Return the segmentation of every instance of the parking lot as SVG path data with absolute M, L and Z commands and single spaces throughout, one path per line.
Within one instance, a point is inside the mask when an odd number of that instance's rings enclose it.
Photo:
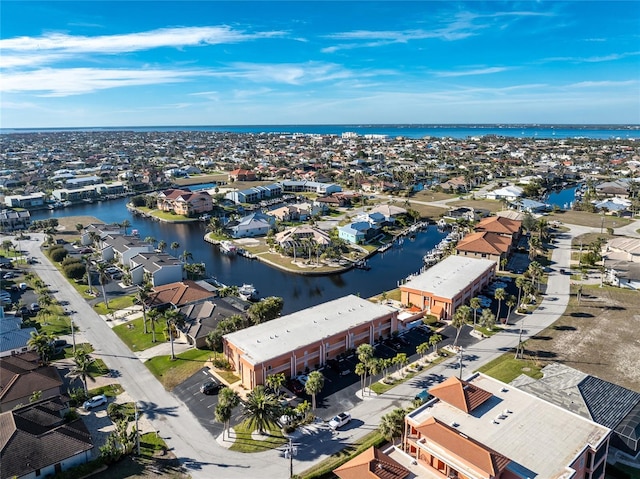
M 204 368 L 173 389 L 173 392 L 180 400 L 184 402 L 203 427 L 216 437 L 223 432 L 223 425 L 215 420 L 215 408 L 218 402 L 218 394 L 207 395 L 200 392 L 200 387 L 205 381 L 215 379 L 209 372 L 208 368 Z M 231 420 L 231 425 L 237 424 L 241 420 L 240 415 L 243 409 L 239 407 L 234 410 L 234 415 Z

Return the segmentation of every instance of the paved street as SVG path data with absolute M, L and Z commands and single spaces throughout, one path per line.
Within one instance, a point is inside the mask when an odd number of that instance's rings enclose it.
M 222 477 L 231 479 L 247 477 L 250 468 L 263 477 L 286 477 L 288 473 L 288 461 L 284 459 L 282 452 L 276 450 L 250 455 L 235 453 L 219 446 L 210 433 L 174 394 L 167 393 L 134 353 L 128 349 L 52 265 L 39 249 L 43 235 L 33 234 L 39 240 L 23 241 L 21 247 L 41 261 L 33 267 L 37 273 L 55 292 L 56 299 L 69 302 L 68 309 L 75 310 L 74 319 L 85 338 L 96 347 L 95 355 L 103 358 L 110 368 L 120 372 L 122 386 L 139 404 L 152 424 L 194 478 Z M 357 402 L 351 412 L 354 419 L 353 424 L 344 430 L 332 433 L 323 428 L 311 429 L 299 435 L 298 455 L 294 462 L 294 472 L 301 472 L 325 457 L 343 448 L 345 444 L 375 429 L 380 417 L 392 408 L 408 404 L 418 391 L 453 374 L 458 374 L 457 358 L 453 358 L 376 398 Z M 464 351 L 463 375 L 468 373 L 517 345 L 520 323 L 524 321 L 525 337 L 537 334 L 555 321 L 564 312 L 569 300 L 569 276 L 560 274 L 557 269 L 569 267 L 571 237 L 592 230 L 584 227 L 571 227 L 571 233 L 560 235 L 552 257 L 555 271 L 550 274 L 545 298 L 538 309 L 533 314 L 524 316 L 503 332 L 483 341 L 467 346 Z

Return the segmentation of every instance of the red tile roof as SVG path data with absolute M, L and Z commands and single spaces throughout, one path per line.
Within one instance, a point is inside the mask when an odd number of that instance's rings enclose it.
M 371 447 L 359 455 L 333 471 L 340 479 L 403 479 L 409 475 L 410 471 L 405 468 L 396 461 L 383 453 L 374 447 Z
M 166 304 L 172 304 L 178 307 L 215 297 L 214 293 L 200 286 L 196 282 L 189 280 L 183 281 L 155 287 L 150 295 L 149 303 L 150 307 L 155 307 Z
M 520 230 L 522 222 L 518 220 L 513 220 L 502 216 L 488 217 L 481 220 L 475 227 L 475 231 L 484 231 L 505 234 L 515 234 Z
M 481 231 L 482 232 L 473 233 L 466 236 L 456 245 L 456 250 L 477 253 L 483 253 L 495 255 L 499 255 L 507 252 L 511 244 L 511 238 L 493 232 Z
M 469 413 L 493 396 L 491 393 L 456 377 L 452 376 L 440 384 L 434 386 L 429 389 L 429 393 L 435 397 L 467 413 Z
M 488 478 L 497 477 L 502 470 L 512 461 L 503 455 L 465 435 L 453 428 L 431 416 L 416 428 L 421 436 L 434 443 L 446 450 L 449 455 L 466 464 L 481 474 Z

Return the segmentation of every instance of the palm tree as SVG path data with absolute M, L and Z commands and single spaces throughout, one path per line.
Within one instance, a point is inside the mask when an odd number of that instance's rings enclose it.
M 109 279 L 106 269 L 108 268 L 107 263 L 98 263 L 97 268 L 99 275 L 99 280 L 102 290 L 104 303 L 107 310 L 109 309 L 107 294 L 104 286 L 108 283 Z
M 266 381 L 266 385 L 272 392 L 278 396 L 280 395 L 280 391 L 283 385 L 285 384 L 286 380 L 284 373 L 278 373 L 272 374 L 267 376 Z
M 356 353 L 359 361 L 365 366 L 364 383 L 366 386 L 366 381 L 368 368 L 368 364 L 374 355 L 374 347 L 366 343 L 361 345 L 356 349 Z
M 180 245 L 179 243 L 174 241 L 174 242 L 171 243 L 170 248 L 174 253 L 174 257 L 175 256 L 175 252 L 179 249 Z
M 233 409 L 238 406 L 240 402 L 240 398 L 237 392 L 232 389 L 227 387 L 220 388 L 218 395 L 218 403 L 215 410 L 215 416 L 216 420 L 223 423 L 223 441 L 225 432 L 229 429 L 229 422 L 232 416 Z
M 316 408 L 316 395 L 320 393 L 324 386 L 324 377 L 320 371 L 312 371 L 308 376 L 307 382 L 305 384 L 305 392 L 312 396 L 312 409 L 315 410 Z
M 528 267 L 527 272 L 534 282 L 535 289 L 539 288 L 539 282 L 541 278 L 544 273 L 544 269 L 543 269 L 541 264 L 534 260 Z
M 497 288 L 494 293 L 494 297 L 498 302 L 497 316 L 498 322 L 500 319 L 500 315 L 501 305 L 502 301 L 506 298 L 506 292 L 504 288 Z
M 456 346 L 462 327 L 469 322 L 471 315 L 471 308 L 465 305 L 458 307 L 453 317 L 451 325 L 457 330 L 454 342 L 454 346 Z
M 143 286 L 139 287 L 137 292 L 133 299 L 134 303 L 142 306 L 143 316 L 143 324 L 144 334 L 147 334 L 147 302 L 149 298 L 150 289 L 148 285 L 144 284 Z
M 224 441 L 225 437 L 225 434 L 227 430 L 227 425 L 231 419 L 232 415 L 232 409 L 227 405 L 220 403 L 218 403 L 215 408 L 214 412 L 215 420 L 223 424 L 222 440 Z
M 124 229 L 124 235 L 127 235 L 127 231 L 128 229 L 131 225 L 130 221 L 126 219 L 124 219 L 120 224 L 119 226 Z
M 395 438 L 399 438 L 403 436 L 406 410 L 398 408 L 381 417 L 380 423 L 378 427 L 378 430 L 383 437 L 394 444 L 395 442 Z
M 157 247 L 159 251 L 163 253 L 166 249 L 167 247 L 167 243 L 165 240 L 161 240 L 160 242 L 159 240 Z
M 470 307 L 473 309 L 474 325 L 475 326 L 477 322 L 477 310 L 480 309 L 481 305 L 481 300 L 479 297 L 475 297 L 470 300 Z
M 529 249 L 529 259 L 532 260 L 536 257 L 537 253 L 541 246 L 541 241 L 539 237 L 537 236 L 531 236 L 529 239 L 528 243 Z
M 180 258 L 184 263 L 188 263 L 188 261 L 193 259 L 193 255 L 191 252 L 184 250 L 180 256 Z
M 30 337 L 27 342 L 27 346 L 31 349 L 35 350 L 40 357 L 42 364 L 47 365 L 49 361 L 52 350 L 51 341 L 56 338 L 44 333 L 40 333 L 33 331 L 30 333 Z
M 377 358 L 371 358 L 368 364 L 369 378 L 369 395 L 371 392 L 372 381 L 372 377 L 380 373 L 382 368 L 382 360 Z
M 518 294 L 517 303 L 519 306 L 521 299 L 521 295 L 523 287 L 526 282 L 526 278 L 522 276 L 518 276 L 516 279 L 515 283 L 517 288 L 518 288 Z
M 356 364 L 355 368 L 355 372 L 360 378 L 361 389 L 361 393 L 364 394 L 364 391 L 365 383 L 364 379 L 366 375 L 367 369 L 364 363 L 360 362 Z
M 151 236 L 147 236 L 146 238 L 145 236 L 144 242 L 149 244 L 153 246 L 155 249 L 155 245 L 157 241 L 155 237 Z
M 397 368 L 397 372 L 401 372 L 400 371 L 408 362 L 408 358 L 406 353 L 397 353 L 395 357 L 393 358 L 393 362 L 396 366 Z
M 258 430 L 259 434 L 263 435 L 267 429 L 276 426 L 276 422 L 279 416 L 280 406 L 276 396 L 266 392 L 264 386 L 258 385 L 248 394 L 244 404 L 244 409 L 241 416 L 247 421 L 249 427 Z
M 434 353 L 437 353 L 437 344 L 443 339 L 441 335 L 437 333 L 430 335 L 428 343 L 434 348 Z
M 508 314 L 507 318 L 509 318 L 511 314 L 512 308 L 517 304 L 515 295 L 509 295 L 505 303 L 507 305 L 508 309 Z
M 84 228 L 83 224 L 81 223 L 77 223 L 75 226 L 76 229 L 79 234 Z
M 87 282 L 89 289 L 89 294 L 93 294 L 93 290 L 91 276 L 91 256 L 89 255 L 83 255 L 81 258 L 85 266 L 86 270 Z
M 489 330 L 491 330 L 495 324 L 496 318 L 496 317 L 493 313 L 489 308 L 485 308 L 482 312 L 480 320 L 482 326 Z
M 166 322 L 167 330 L 169 335 L 171 350 L 171 360 L 176 360 L 174 349 L 174 332 L 178 332 L 179 323 L 183 322 L 183 317 L 181 313 L 176 309 L 169 309 L 163 312 L 163 317 Z
M 160 320 L 161 315 L 163 314 L 157 309 L 153 309 L 148 312 L 147 317 L 151 325 L 152 338 L 152 342 L 155 343 L 156 341 L 156 337 L 155 328 L 157 324 Z
M 420 355 L 421 359 L 422 360 L 427 353 L 430 346 L 428 342 L 423 342 L 416 347 L 416 353 Z
M 67 374 L 67 377 L 75 378 L 79 378 L 82 382 L 86 394 L 88 390 L 87 385 L 87 379 L 94 380 L 92 370 L 93 359 L 83 350 L 78 350 L 74 356 L 74 365 Z

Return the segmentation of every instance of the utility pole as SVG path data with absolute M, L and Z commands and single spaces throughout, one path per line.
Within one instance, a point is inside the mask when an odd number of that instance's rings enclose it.
M 518 344 L 517 347 L 515 357 L 514 359 L 518 359 L 520 355 L 520 351 L 524 349 L 522 345 L 522 337 L 524 326 L 525 318 L 524 320 L 524 316 L 521 321 L 521 324 L 519 332 Z
M 293 478 L 294 474 L 293 473 L 293 456 L 297 454 L 297 447 L 293 446 L 292 439 L 293 438 L 289 437 L 289 442 L 287 447 L 284 452 L 285 458 L 288 458 L 289 460 L 290 478 Z
M 463 357 L 462 352 L 463 354 L 463 349 L 461 346 L 459 349 L 460 356 L 459 354 L 459 379 L 462 379 L 462 372 L 463 366 L 462 361 Z
M 73 319 L 71 318 L 70 317 L 70 321 L 72 337 L 73 353 L 75 357 L 76 349 L 75 332 Z
M 141 452 L 140 447 L 140 434 L 138 424 L 138 420 L 139 416 L 138 411 L 137 401 L 134 401 L 135 415 L 136 440 L 137 455 L 140 456 Z

